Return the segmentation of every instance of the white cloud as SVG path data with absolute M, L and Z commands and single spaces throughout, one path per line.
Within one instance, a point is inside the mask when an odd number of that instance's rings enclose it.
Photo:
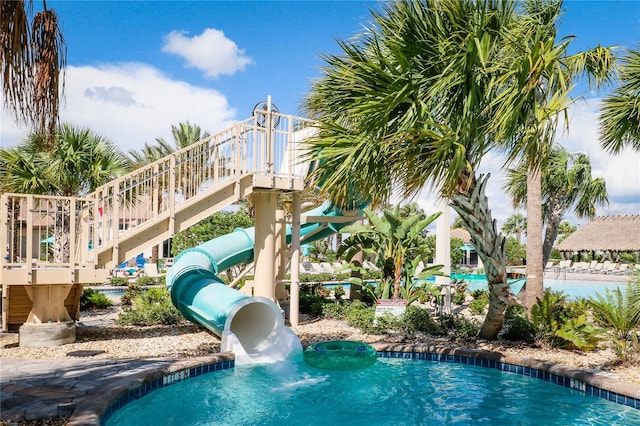
M 203 131 L 214 133 L 230 125 L 234 120 L 235 111 L 229 107 L 226 98 L 220 93 L 214 90 L 194 86 L 183 82 L 170 80 L 158 70 L 148 65 L 137 63 L 129 63 L 99 67 L 68 67 L 66 77 L 65 100 L 61 106 L 61 121 L 68 122 L 79 127 L 87 127 L 111 140 L 126 151 L 139 148 L 146 142 L 154 143 L 156 136 L 172 141 L 171 126 L 186 121 L 199 125 Z M 3 108 L 0 134 L 3 147 L 13 145 L 28 134 L 18 126 L 8 117 Z
M 165 36 L 162 51 L 168 53 L 174 54 L 185 59 L 187 66 L 201 70 L 208 78 L 215 78 L 221 75 L 231 75 L 238 71 L 243 71 L 253 60 L 245 55 L 245 51 L 241 49 L 231 40 L 225 37 L 224 33 L 219 30 L 209 28 L 204 30 L 202 34 L 188 38 L 185 32 L 174 31 Z

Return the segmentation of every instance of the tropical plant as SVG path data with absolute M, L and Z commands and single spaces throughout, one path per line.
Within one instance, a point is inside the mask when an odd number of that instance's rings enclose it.
M 343 232 L 350 234 L 339 249 L 337 255 L 349 261 L 360 251 L 377 256 L 375 260 L 376 264 L 382 271 L 382 280 L 386 285 L 393 286 L 393 292 L 392 297 L 397 300 L 400 296 L 401 282 L 410 283 L 413 279 L 417 265 L 422 259 L 426 263 L 427 259 L 423 259 L 419 242 L 422 241 L 421 232 L 441 214 L 437 213 L 425 218 L 424 214 L 420 213 L 404 219 L 400 215 L 400 207 L 396 206 L 393 210 L 385 209 L 381 217 L 371 210 L 363 209 L 370 225 L 352 225 L 344 228 Z M 429 269 L 430 274 L 435 269 Z
M 157 325 L 172 325 L 180 323 L 184 318 L 180 312 L 173 306 L 168 290 L 165 288 L 152 288 L 138 292 L 132 297 L 131 306 L 125 306 L 119 316 L 117 322 L 120 324 L 125 324 L 142 326 Z
M 85 288 L 81 296 L 80 301 L 80 310 L 103 309 L 109 307 L 113 305 L 112 301 L 103 293 L 93 289 Z
M 0 0 L 0 57 L 4 104 L 17 121 L 23 122 L 37 133 L 45 135 L 39 142 L 39 149 L 48 150 L 53 149 L 55 138 L 55 130 L 58 124 L 60 96 L 59 88 L 64 87 L 64 71 L 66 60 L 66 48 L 55 10 L 48 8 L 43 0 L 43 10 L 34 14 L 29 25 L 29 20 L 33 7 L 33 0 Z
M 521 242 L 521 237 L 523 233 L 526 233 L 526 218 L 520 213 L 516 213 L 507 218 L 501 229 L 504 234 L 510 235 L 514 235 L 518 242 Z
M 564 215 L 571 211 L 579 218 L 592 219 L 596 214 L 596 206 L 608 204 L 608 196 L 604 178 L 592 176 L 591 165 L 589 157 L 583 153 L 570 154 L 565 148 L 556 145 L 550 152 L 542 179 L 542 207 L 545 229 L 543 247 L 543 264 L 547 263 L 560 229 L 560 224 Z M 515 207 L 524 207 L 527 203 L 527 182 L 528 168 L 522 163 L 518 167 L 508 170 L 505 186 L 506 193 L 512 198 Z
M 127 172 L 129 167 L 127 159 L 112 142 L 86 128 L 77 128 L 65 123 L 58 128 L 55 134 L 55 143 L 51 151 L 41 151 L 42 139 L 45 135 L 33 133 L 23 142 L 16 146 L 0 150 L 0 191 L 32 194 L 64 196 L 81 196 L 93 191 L 98 187 Z M 56 224 L 53 248 L 55 262 L 68 263 L 71 236 L 70 221 L 71 210 L 68 199 L 60 199 L 56 203 L 54 218 Z
M 588 302 L 597 323 L 602 326 L 613 329 L 612 343 L 614 351 L 617 355 L 619 359 L 623 361 L 627 360 L 631 353 L 638 351 L 638 335 L 637 330 L 640 325 L 640 311 L 634 308 L 633 289 L 634 284 L 629 284 L 626 294 L 619 288 L 612 290 L 607 290 L 604 296 L 598 293 L 594 297 L 590 298 Z M 634 285 L 640 287 L 640 283 Z
M 603 148 L 613 154 L 619 154 L 627 145 L 636 151 L 640 151 L 640 106 L 638 102 L 640 95 L 640 48 L 636 48 L 627 50 L 621 61 L 619 77 L 620 85 L 609 95 L 603 101 L 599 118 L 600 124 L 600 139 Z
M 587 321 L 587 316 L 583 309 L 577 309 L 568 302 L 566 296 L 560 291 L 554 291 L 546 288 L 542 298 L 537 300 L 531 310 L 531 320 L 536 333 L 536 337 L 555 347 L 571 349 L 578 349 L 586 351 L 593 350 L 601 339 L 600 336 L 604 330 L 595 327 Z

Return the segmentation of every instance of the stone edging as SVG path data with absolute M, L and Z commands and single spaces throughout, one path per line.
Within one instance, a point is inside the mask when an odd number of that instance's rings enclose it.
M 466 364 L 498 369 L 547 381 L 634 408 L 640 409 L 640 385 L 624 382 L 597 371 L 581 370 L 550 362 L 482 350 L 454 347 L 413 344 L 379 344 L 371 344 L 378 352 L 379 357 L 418 359 Z M 150 368 L 115 381 L 107 386 L 100 388 L 100 393 L 88 396 L 80 402 L 66 426 L 101 425 L 113 411 L 157 388 L 207 372 L 233 367 L 235 358 L 233 353 L 223 352 L 208 356 L 178 359 L 172 361 L 157 368 Z

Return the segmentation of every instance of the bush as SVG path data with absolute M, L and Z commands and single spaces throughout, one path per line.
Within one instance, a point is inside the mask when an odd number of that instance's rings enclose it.
M 320 317 L 323 312 L 323 308 L 325 304 L 330 303 L 322 296 L 304 292 L 301 292 L 299 299 L 299 312 L 304 314 L 311 315 L 315 317 Z
M 112 301 L 103 293 L 93 289 L 86 288 L 81 296 L 80 301 L 80 310 L 103 309 L 112 306 Z
M 129 284 L 129 282 L 127 278 L 123 277 L 113 277 L 109 279 L 108 285 L 115 286 L 125 286 Z
M 410 305 L 407 308 L 403 317 L 404 327 L 407 332 L 412 333 L 416 331 L 423 332 L 433 335 L 441 335 L 446 333 L 444 329 L 435 321 L 430 313 L 425 309 Z
M 479 329 L 478 325 L 472 320 L 461 315 L 443 315 L 441 318 L 442 326 L 451 333 L 454 337 L 465 340 L 472 340 L 478 337 Z
M 568 349 L 593 350 L 597 344 L 603 331 L 594 327 L 587 321 L 587 317 L 583 310 L 583 302 L 568 303 L 564 294 L 560 291 L 555 292 L 547 288 L 542 299 L 538 299 L 531 311 L 532 323 L 536 332 L 536 337 L 555 347 Z
M 176 324 L 184 319 L 181 313 L 175 308 L 171 302 L 169 293 L 166 288 L 150 288 L 135 295 L 132 299 L 132 305 L 123 309 L 117 321 L 120 324 L 124 324 L 144 326 L 161 324 L 166 325 L 171 325 Z
M 453 303 L 457 305 L 462 305 L 464 302 L 466 297 L 465 293 L 457 292 L 456 292 L 453 297 Z
M 157 283 L 156 279 L 152 277 L 146 276 L 141 276 L 136 280 L 137 285 L 142 286 L 149 286 L 156 285 Z
M 471 290 L 470 294 L 474 299 L 478 299 L 482 297 L 486 297 L 488 300 L 488 294 L 487 290 L 481 289 L 477 289 L 472 291 Z
M 526 317 L 526 312 L 524 308 L 520 306 L 511 306 L 506 310 L 502 337 L 507 340 L 514 341 L 522 341 L 532 343 L 535 339 L 535 329 L 533 325 Z
M 475 315 L 485 315 L 485 309 L 489 302 L 489 298 L 488 293 L 485 292 L 479 297 L 475 299 L 470 303 L 469 308 L 470 312 Z

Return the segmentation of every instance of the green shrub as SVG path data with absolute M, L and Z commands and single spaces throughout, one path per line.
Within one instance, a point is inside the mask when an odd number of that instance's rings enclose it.
M 570 349 L 591 350 L 595 348 L 600 339 L 603 330 L 596 328 L 588 322 L 586 314 L 582 312 L 582 303 L 568 303 L 562 291 L 553 291 L 547 288 L 542 299 L 538 299 L 531 311 L 532 323 L 536 332 L 536 337 L 555 347 Z
M 112 301 L 103 293 L 93 289 L 85 288 L 81 296 L 80 301 L 80 310 L 103 309 L 112 306 Z
M 613 331 L 610 338 L 612 347 L 619 360 L 624 362 L 629 360 L 636 354 L 640 352 L 637 329 L 640 324 L 640 312 L 635 305 L 634 294 L 637 295 L 640 291 L 640 283 L 636 282 L 630 282 L 625 295 L 619 288 L 612 290 L 607 290 L 604 296 L 598 293 L 595 297 L 590 299 L 588 303 L 591 308 L 595 321 L 600 325 L 608 328 Z
M 322 307 L 322 317 L 330 319 L 345 319 L 345 308 L 348 304 L 329 303 L 325 303 Z
M 137 296 L 142 292 L 142 288 L 135 283 L 128 283 L 127 288 L 124 293 L 121 297 L 121 306 L 124 307 L 131 306 L 133 302 L 133 299 Z
M 137 325 L 142 326 L 162 324 L 167 325 L 177 324 L 184 319 L 181 313 L 175 308 L 171 302 L 169 293 L 166 288 L 150 288 L 135 295 L 132 299 L 132 305 L 124 308 L 117 321 L 120 324 Z
M 471 290 L 470 294 L 474 299 L 478 299 L 482 297 L 484 297 L 488 298 L 488 294 L 487 290 L 481 289 L 477 289 L 472 291 Z
M 514 341 L 522 341 L 532 343 L 535 339 L 535 329 L 533 325 L 526 317 L 526 310 L 521 306 L 514 305 L 507 308 L 505 315 L 505 320 L 503 326 L 503 332 L 502 337 L 507 340 Z
M 320 317 L 323 312 L 323 306 L 329 302 L 323 296 L 302 292 L 301 291 L 299 299 L 299 312 L 304 314 L 311 315 L 315 317 Z
M 141 276 L 136 280 L 137 285 L 142 286 L 149 286 L 156 285 L 157 283 L 155 278 L 147 276 Z
M 433 335 L 441 335 L 446 333 L 444 329 L 436 322 L 431 314 L 425 309 L 411 305 L 407 307 L 407 308 L 403 316 L 404 326 L 405 330 L 410 333 L 417 331 L 424 332 Z
M 456 292 L 453 297 L 453 303 L 457 305 L 461 305 L 464 303 L 466 295 L 465 294 L 465 293 Z
M 485 309 L 489 302 L 489 295 L 485 292 L 479 297 L 473 300 L 469 305 L 469 309 L 472 314 L 477 315 L 485 315 Z
M 109 280 L 108 284 L 112 286 L 125 286 L 129 284 L 129 282 L 127 278 L 123 277 L 111 277 Z
M 451 334 L 455 337 L 466 340 L 476 339 L 479 332 L 479 326 L 472 320 L 461 315 L 450 315 L 442 315 L 441 320 L 442 326 Z

